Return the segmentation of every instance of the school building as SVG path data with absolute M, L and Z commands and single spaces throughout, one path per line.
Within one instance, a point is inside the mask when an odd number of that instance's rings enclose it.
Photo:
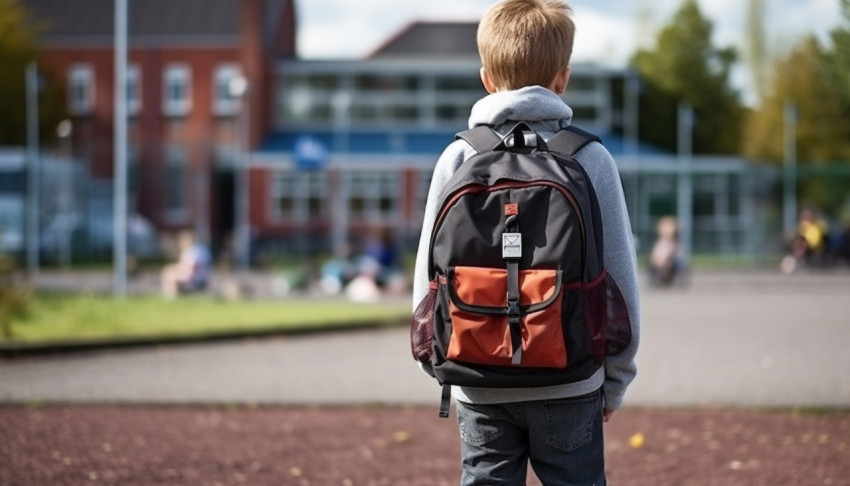
M 434 162 L 456 132 L 465 129 L 471 105 L 486 94 L 479 80 L 480 63 L 475 44 L 476 23 L 416 22 L 406 27 L 362 61 L 327 61 L 285 60 L 278 62 L 271 130 L 251 155 L 253 190 L 262 195 L 259 207 L 252 209 L 252 223 L 258 230 L 257 250 L 275 252 L 315 248 L 317 243 L 338 241 L 367 233 L 374 227 L 390 228 L 407 248 L 415 247 Z M 636 235 L 646 251 L 654 238 L 657 218 L 678 212 L 692 198 L 693 219 L 689 222 L 694 252 L 735 254 L 759 252 L 766 241 L 753 229 L 761 218 L 771 179 L 739 158 L 690 158 L 686 165 L 677 156 L 637 142 L 637 105 L 636 76 L 630 71 L 574 62 L 570 85 L 563 98 L 575 111 L 574 123 L 599 135 L 619 165 Z M 683 170 L 692 175 L 689 194 L 680 190 Z
M 465 125 L 472 104 L 485 94 L 480 79 L 474 22 L 415 22 L 401 29 L 364 60 L 303 60 L 296 57 L 297 14 L 294 0 L 148 0 L 130 3 L 128 95 L 129 112 L 130 207 L 163 233 L 191 227 L 220 254 L 233 247 L 233 234 L 241 223 L 249 226 L 251 261 L 263 261 L 286 255 L 331 251 L 336 242 L 357 242 L 375 230 L 389 229 L 400 247 L 411 249 L 417 240 L 432 169 L 441 151 Z M 628 70 L 575 62 L 565 101 L 574 109 L 576 125 L 598 134 L 619 163 L 636 235 L 645 251 L 651 244 L 655 221 L 692 200 L 694 252 L 746 253 L 761 244 L 751 230 L 764 210 L 760 197 L 768 183 L 740 159 L 681 159 L 637 142 L 635 75 Z M 38 38 L 46 55 L 44 69 L 68 83 L 68 109 L 74 127 L 69 151 L 73 161 L 85 167 L 91 191 L 79 191 L 82 199 L 100 193 L 99 200 L 79 203 L 109 207 L 112 172 L 112 0 L 23 0 L 35 19 L 49 26 Z M 681 191 L 682 172 L 693 173 L 689 192 Z M 241 81 L 242 90 L 234 90 L 234 79 Z

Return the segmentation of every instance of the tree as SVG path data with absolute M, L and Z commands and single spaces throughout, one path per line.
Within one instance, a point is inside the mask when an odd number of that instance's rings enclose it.
M 850 127 L 846 122 L 846 107 L 841 102 L 840 87 L 831 73 L 827 55 L 814 37 L 805 37 L 788 55 L 778 59 L 775 63 L 770 87 L 760 107 L 752 113 L 747 124 L 744 151 L 746 156 L 755 159 L 777 162 L 783 160 L 783 146 L 784 107 L 786 102 L 794 103 L 797 108 L 797 157 L 801 163 L 832 161 L 850 156 Z
M 831 32 L 832 50 L 827 53 L 827 59 L 833 76 L 841 94 L 843 103 L 850 114 L 850 0 L 841 0 L 841 7 L 843 19 L 842 24 Z
M 0 145 L 24 145 L 26 141 L 26 92 L 25 73 L 28 64 L 37 60 L 38 54 L 35 31 L 26 12 L 18 0 L 0 0 L 0 67 Z M 57 124 L 64 116 L 62 105 L 63 89 L 61 85 L 51 81 L 42 84 L 40 96 L 40 131 L 43 135 L 42 140 L 54 138 Z
M 740 149 L 740 134 L 743 112 L 738 93 L 731 88 L 729 81 L 730 70 L 738 55 L 733 48 L 715 48 L 711 41 L 713 26 L 702 14 L 696 0 L 686 0 L 669 23 L 658 34 L 654 48 L 638 50 L 631 63 L 644 79 L 645 86 L 641 101 L 641 138 L 671 150 L 676 148 L 676 107 L 680 101 L 687 101 L 694 109 L 696 121 L 693 145 L 695 153 L 737 153 Z
M 764 0 L 749 0 L 747 17 L 746 52 L 747 63 L 751 73 L 753 86 L 760 103 L 765 95 L 767 84 L 767 76 L 768 58 L 765 23 L 765 9 Z
M 802 167 L 825 162 L 837 162 L 850 160 L 850 127 L 847 123 L 849 110 L 846 102 L 842 102 L 841 87 L 835 77 L 829 61 L 830 53 L 823 48 L 814 37 L 806 37 L 790 53 L 775 62 L 770 87 L 761 105 L 751 115 L 747 123 L 744 150 L 745 155 L 754 159 L 777 163 L 783 160 L 785 111 L 784 106 L 789 102 L 796 106 L 796 157 Z M 828 212 L 833 212 L 846 199 L 846 191 L 840 189 L 841 182 L 825 173 L 824 175 L 805 177 L 799 180 L 799 193 L 803 201 L 812 204 Z

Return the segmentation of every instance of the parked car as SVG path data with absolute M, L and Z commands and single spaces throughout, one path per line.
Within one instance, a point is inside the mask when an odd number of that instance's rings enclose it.
M 85 257 L 94 258 L 107 257 L 111 254 L 114 239 L 113 218 L 111 214 L 91 215 L 87 217 L 80 213 L 58 213 L 42 229 L 39 240 L 40 257 L 46 262 L 61 262 L 65 259 Z M 153 225 L 141 215 L 135 213 L 128 216 L 127 225 L 127 238 L 128 254 L 140 260 L 154 259 L 161 256 L 161 247 L 158 235 Z

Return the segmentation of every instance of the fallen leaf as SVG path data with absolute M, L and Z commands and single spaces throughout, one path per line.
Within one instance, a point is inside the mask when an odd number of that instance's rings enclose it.
M 395 442 L 404 443 L 410 441 L 411 437 L 411 436 L 410 432 L 403 430 L 399 431 L 396 431 L 393 435 L 392 437 Z
M 645 442 L 645 436 L 641 433 L 636 433 L 629 438 L 629 445 L 633 448 L 639 448 L 643 446 Z

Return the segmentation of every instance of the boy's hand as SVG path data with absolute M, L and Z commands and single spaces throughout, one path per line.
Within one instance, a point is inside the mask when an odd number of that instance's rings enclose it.
M 604 409 L 603 412 L 603 422 L 608 422 L 611 418 L 613 415 L 615 411 L 614 410 Z

